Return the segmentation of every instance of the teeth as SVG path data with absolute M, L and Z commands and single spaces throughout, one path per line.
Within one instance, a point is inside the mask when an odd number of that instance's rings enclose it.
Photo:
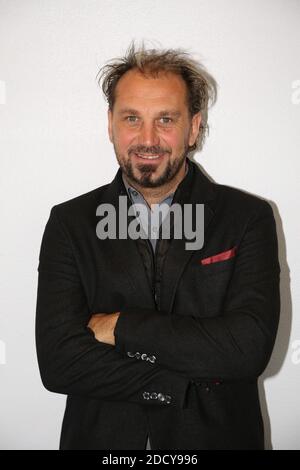
M 159 158 L 159 155 L 148 155 L 136 154 L 140 157 L 146 159 L 150 159 L 150 160 Z

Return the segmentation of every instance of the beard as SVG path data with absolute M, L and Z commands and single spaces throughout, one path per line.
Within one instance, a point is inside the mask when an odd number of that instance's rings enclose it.
M 177 157 L 172 161 L 168 159 L 164 169 L 162 173 L 155 178 L 156 167 L 141 163 L 136 166 L 139 176 L 137 176 L 132 163 L 132 159 L 125 159 L 120 156 L 117 152 L 115 147 L 115 152 L 117 159 L 122 171 L 129 180 L 145 188 L 156 188 L 164 185 L 174 179 L 181 169 L 185 163 L 187 156 L 189 152 L 189 148 L 187 145 L 183 153 L 183 154 Z M 142 153 L 152 153 L 148 151 Z

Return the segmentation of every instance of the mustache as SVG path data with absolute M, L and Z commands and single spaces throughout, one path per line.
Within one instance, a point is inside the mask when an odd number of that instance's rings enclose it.
M 162 149 L 161 147 L 157 146 L 145 147 L 147 146 L 136 146 L 129 151 L 129 154 L 135 153 L 139 153 L 147 155 L 147 154 L 152 155 L 162 155 L 166 153 L 170 153 L 170 151 L 166 149 Z

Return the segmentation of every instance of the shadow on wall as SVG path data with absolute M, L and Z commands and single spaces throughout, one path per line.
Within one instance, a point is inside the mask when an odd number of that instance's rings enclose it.
M 261 408 L 264 423 L 265 437 L 265 450 L 273 450 L 271 426 L 264 385 L 265 380 L 276 375 L 280 372 L 282 366 L 285 358 L 288 352 L 292 320 L 292 308 L 290 284 L 290 272 L 287 261 L 287 256 L 284 232 L 281 218 L 277 206 L 273 201 L 267 200 L 272 207 L 276 223 L 278 242 L 279 260 L 281 269 L 280 280 L 281 311 L 279 325 L 276 340 L 270 361 L 263 374 L 259 377 L 258 384 Z M 216 182 L 207 173 L 203 167 L 191 156 L 190 158 L 211 181 Z M 241 189 L 245 193 L 252 194 L 244 190 Z M 251 193 L 256 196 L 262 197 Z
M 290 284 L 290 272 L 287 260 L 286 244 L 282 222 L 277 206 L 273 201 L 268 201 L 272 207 L 276 223 L 278 240 L 279 256 L 279 260 L 281 268 L 280 283 L 281 311 L 277 337 L 270 361 L 266 369 L 259 379 L 259 391 L 262 411 L 265 427 L 265 448 L 269 450 L 273 449 L 272 443 L 270 419 L 268 412 L 264 386 L 264 380 L 276 375 L 280 372 L 282 366 L 285 358 L 288 352 L 292 321 L 292 306 Z

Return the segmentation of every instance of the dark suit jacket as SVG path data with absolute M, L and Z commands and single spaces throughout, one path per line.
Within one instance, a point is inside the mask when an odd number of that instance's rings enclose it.
M 36 341 L 39 365 L 43 384 L 50 391 L 68 395 L 59 449 L 145 449 L 146 437 L 149 432 L 152 449 L 263 449 L 264 433 L 256 380 L 268 363 L 275 341 L 280 309 L 279 284 L 280 272 L 274 216 L 270 205 L 266 201 L 233 188 L 210 182 L 193 161 L 189 163 L 189 173 L 176 189 L 182 203 L 205 203 L 205 229 L 204 246 L 198 250 L 185 250 L 185 239 L 173 239 L 165 256 L 161 278 L 160 311 L 156 308 L 151 288 L 136 242 L 130 239 L 100 240 L 96 235 L 96 208 L 102 203 L 118 204 L 118 196 L 126 193 L 119 169 L 112 183 L 53 207 L 43 237 L 40 254 L 36 326 Z M 116 347 L 98 342 L 86 326 L 92 313 L 121 311 L 115 329 Z

